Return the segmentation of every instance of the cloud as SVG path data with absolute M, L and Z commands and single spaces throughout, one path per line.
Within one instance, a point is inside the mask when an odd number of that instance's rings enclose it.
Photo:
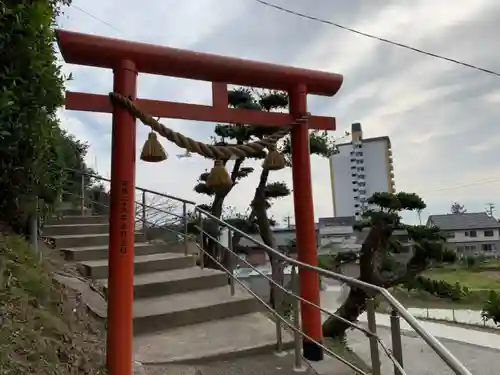
M 114 27 L 109 26 L 72 7 L 60 21 L 63 27 L 77 31 L 238 57 L 336 72 L 344 75 L 344 85 L 334 98 L 310 97 L 309 104 L 310 112 L 338 117 L 338 136 L 354 122 L 362 122 L 366 136 L 390 135 L 393 147 L 396 185 L 400 190 L 421 192 L 428 204 L 427 214 L 447 212 L 452 201 L 457 200 L 467 205 L 468 211 L 483 210 L 485 201 L 500 202 L 500 195 L 496 182 L 474 185 L 474 182 L 500 179 L 500 171 L 496 166 L 500 93 L 496 77 L 390 45 L 327 25 L 283 13 L 250 0 L 199 0 L 195 2 L 110 0 L 105 2 L 93 0 L 77 1 L 73 3 Z M 274 0 L 274 3 L 418 48 L 493 69 L 499 65 L 500 55 L 494 37 L 499 31 L 500 2 L 492 0 L 429 0 L 370 2 L 359 0 L 315 0 L 313 6 L 301 0 Z M 170 157 L 166 163 L 155 165 L 137 162 L 137 185 L 202 202 L 208 201 L 191 190 L 199 174 L 212 165 L 200 157 L 179 160 L 175 155 L 183 151 L 163 141 Z M 89 163 L 98 165 L 100 173 L 109 174 L 111 117 L 107 115 L 64 111 L 63 124 L 79 138 L 90 143 Z M 210 84 L 141 74 L 138 89 L 140 97 L 207 104 L 211 101 Z M 325 159 L 312 157 L 312 174 L 316 217 L 333 215 L 328 163 Z M 75 79 L 69 86 L 71 90 L 99 93 L 112 91 L 112 72 L 103 70 L 64 65 L 64 72 L 73 72 Z M 168 126 L 200 141 L 208 141 L 214 124 L 164 119 Z M 243 211 L 248 205 L 258 177 L 257 173 L 240 183 L 226 202 Z M 293 201 L 291 197 L 276 202 L 271 211 L 278 221 L 293 212 Z M 272 181 L 281 180 L 291 183 L 291 170 L 272 173 Z M 139 152 L 148 130 L 138 123 L 137 151 Z M 408 215 L 406 219 L 416 221 L 416 215 Z

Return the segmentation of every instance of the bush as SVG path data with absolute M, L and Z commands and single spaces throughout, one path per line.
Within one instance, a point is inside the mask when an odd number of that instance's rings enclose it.
M 498 292 L 491 290 L 488 299 L 483 307 L 481 315 L 484 321 L 492 320 L 496 325 L 500 325 L 500 295 Z
M 59 199 L 64 189 L 75 189 L 75 185 L 71 181 L 73 177 L 66 172 L 65 168 L 85 169 L 83 158 L 88 146 L 76 140 L 60 128 L 56 110 L 63 104 L 63 89 L 64 79 L 55 56 L 53 27 L 61 6 L 70 4 L 70 0 L 52 0 L 50 1 L 16 2 L 0 3 L 2 18 L 0 26 L 0 55 L 2 63 L 0 70 L 0 147 L 0 159 L 3 163 L 0 172 L 0 221 L 7 222 L 16 232 L 24 232 L 26 219 L 34 212 L 36 196 L 42 199 L 47 208 L 53 207 Z
M 418 276 L 413 280 L 406 282 L 405 286 L 408 291 L 415 290 L 419 290 L 424 291 L 428 293 L 437 297 L 458 301 L 469 295 L 471 293 L 467 287 L 462 287 L 459 283 L 451 284 L 441 280 L 433 280 L 422 276 Z
M 442 255 L 442 259 L 441 259 L 443 263 L 454 263 L 457 261 L 458 257 L 455 251 L 450 249 L 444 249 Z
M 471 256 L 468 256 L 466 259 L 466 263 L 467 267 L 472 268 L 476 265 L 477 261 L 475 257 Z

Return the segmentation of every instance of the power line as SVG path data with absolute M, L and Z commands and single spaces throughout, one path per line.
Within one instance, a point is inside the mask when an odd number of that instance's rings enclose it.
M 113 29 L 121 33 L 123 33 L 123 31 L 117 28 L 108 22 L 101 19 L 97 17 L 91 13 L 75 5 L 71 5 L 71 7 L 76 9 L 90 17 L 99 22 L 104 24 Z
M 467 63 L 458 60 L 433 53 L 401 43 L 393 41 L 367 33 L 344 26 L 337 23 L 299 12 L 261 0 L 253 0 L 261 4 L 299 17 L 343 29 L 350 32 L 386 43 L 415 52 L 432 57 L 473 69 L 500 77 L 500 73 L 491 70 Z
M 462 188 L 470 187 L 487 184 L 496 183 L 500 182 L 500 178 L 496 178 L 498 179 L 486 180 L 478 181 L 473 183 L 467 184 L 457 185 L 444 188 L 419 192 L 419 194 L 425 193 L 438 192 L 452 190 Z

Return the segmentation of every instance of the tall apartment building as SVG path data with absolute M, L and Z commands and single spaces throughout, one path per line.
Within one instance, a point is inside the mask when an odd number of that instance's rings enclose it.
M 363 139 L 361 124 L 353 123 L 351 130 L 351 142 L 338 144 L 338 152 L 330 158 L 331 181 L 334 210 L 334 216 L 353 216 L 358 220 L 364 209 L 368 208 L 366 200 L 376 192 L 395 192 L 392 152 L 390 140 L 388 136 Z

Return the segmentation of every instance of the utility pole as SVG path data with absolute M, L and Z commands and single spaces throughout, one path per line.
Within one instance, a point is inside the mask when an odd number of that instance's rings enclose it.
M 495 204 L 491 203 L 487 203 L 486 206 L 487 206 L 486 211 L 487 214 L 491 217 L 493 217 L 493 213 L 495 210 Z
M 292 216 L 288 215 L 284 217 L 284 220 L 287 224 L 287 228 L 290 229 L 291 227 L 291 222 Z

